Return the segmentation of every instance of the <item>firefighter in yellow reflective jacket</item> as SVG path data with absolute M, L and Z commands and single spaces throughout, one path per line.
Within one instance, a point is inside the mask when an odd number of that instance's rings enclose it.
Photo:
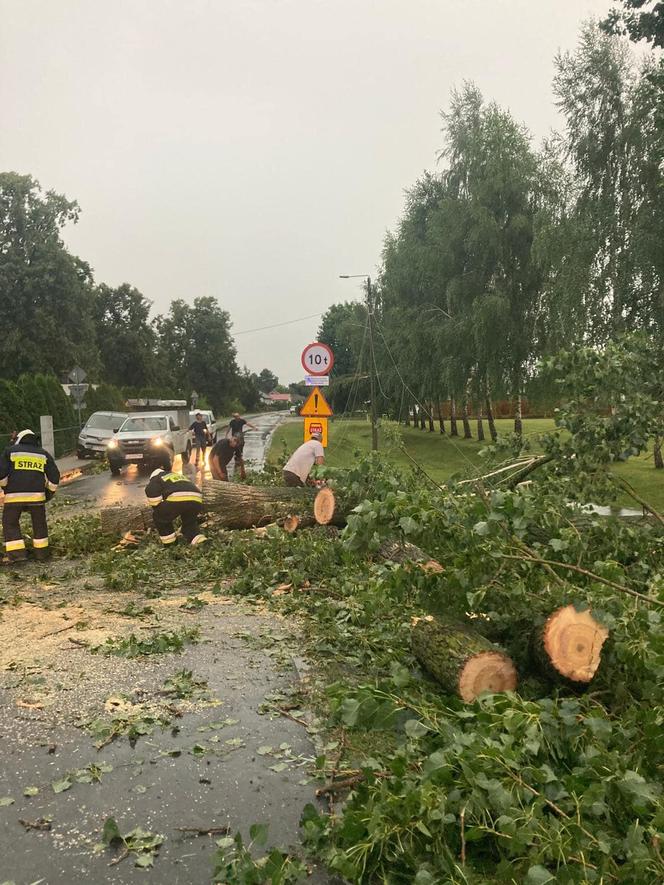
M 199 488 L 183 475 L 178 473 L 157 469 L 151 475 L 145 491 L 149 503 L 153 508 L 153 517 L 155 526 L 164 545 L 175 544 L 176 536 L 174 523 L 177 518 L 181 518 L 181 533 L 186 542 L 192 545 L 196 545 L 207 540 L 198 528 L 198 517 L 202 511 L 202 494 Z
M 39 446 L 36 435 L 30 430 L 26 429 L 17 434 L 15 443 L 7 448 L 0 456 L 0 486 L 4 493 L 4 503 L 2 522 L 7 557 L 10 563 L 27 559 L 26 546 L 20 528 L 21 513 L 28 512 L 32 517 L 34 555 L 37 560 L 47 559 L 49 552 L 49 546 L 45 504 L 54 494 L 58 486 L 60 475 L 57 465 L 51 455 Z

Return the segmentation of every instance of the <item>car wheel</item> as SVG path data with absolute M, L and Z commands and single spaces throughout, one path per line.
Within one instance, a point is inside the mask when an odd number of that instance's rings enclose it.
M 119 476 L 121 471 L 121 469 L 119 465 L 114 463 L 109 464 L 111 475 L 115 476 Z

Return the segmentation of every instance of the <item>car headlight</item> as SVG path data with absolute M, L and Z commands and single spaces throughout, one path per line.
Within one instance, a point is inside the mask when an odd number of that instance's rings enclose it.
M 115 440 L 110 440 L 108 443 L 108 448 L 110 449 L 114 449 L 118 448 L 118 442 Z
M 150 440 L 151 444 L 155 446 L 159 446 L 163 445 L 163 440 L 159 437 L 155 437 Z

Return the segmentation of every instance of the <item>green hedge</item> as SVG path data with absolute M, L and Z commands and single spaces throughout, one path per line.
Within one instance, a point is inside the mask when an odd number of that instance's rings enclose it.
M 75 447 L 78 430 L 77 420 L 71 401 L 54 375 L 21 375 L 16 382 L 0 381 L 0 447 L 7 445 L 12 431 L 29 428 L 39 435 L 41 415 L 52 414 L 55 432 L 56 456 L 70 451 Z

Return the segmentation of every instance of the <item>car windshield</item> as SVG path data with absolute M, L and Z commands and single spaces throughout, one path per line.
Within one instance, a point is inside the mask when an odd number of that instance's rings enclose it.
M 93 414 L 86 423 L 85 428 L 88 429 L 111 430 L 117 427 L 122 423 L 123 415 Z
M 128 418 L 120 428 L 120 432 L 134 431 L 138 432 L 145 431 L 162 431 L 167 429 L 165 417 L 144 416 L 138 417 Z

